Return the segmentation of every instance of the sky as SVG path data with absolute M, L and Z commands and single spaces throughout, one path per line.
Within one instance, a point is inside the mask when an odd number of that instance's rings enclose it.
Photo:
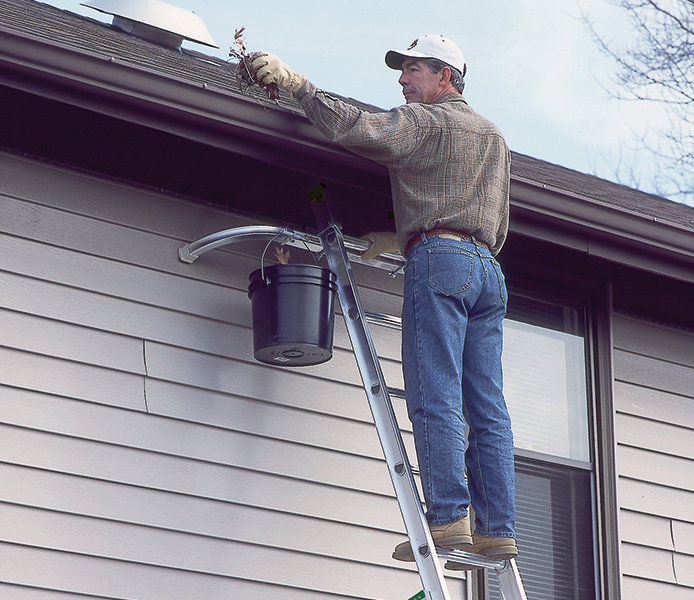
M 611 60 L 600 53 L 580 15 L 586 12 L 605 38 L 628 42 L 632 27 L 623 11 L 604 0 L 444 0 L 429 3 L 410 0 L 350 0 L 342 3 L 311 0 L 168 0 L 172 4 L 194 11 L 204 22 L 220 50 L 188 42 L 183 46 L 226 59 L 236 29 L 244 27 L 248 51 L 265 50 L 275 53 L 296 71 L 305 73 L 318 87 L 387 109 L 405 102 L 398 82 L 399 72 L 387 68 L 383 58 L 388 49 L 406 49 L 417 36 L 437 32 L 455 40 L 469 64 L 464 95 L 470 106 L 499 126 L 512 150 L 616 182 L 618 172 L 633 171 L 637 179 L 622 182 L 652 193 L 653 163 L 645 151 L 639 150 L 638 135 L 650 135 L 666 118 L 661 107 L 653 103 L 615 100 L 607 91 L 616 68 Z M 108 22 L 112 18 L 72 0 L 43 0 L 52 5 Z

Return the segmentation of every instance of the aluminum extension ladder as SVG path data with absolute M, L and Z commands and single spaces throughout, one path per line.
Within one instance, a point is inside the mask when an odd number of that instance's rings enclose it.
M 468 564 L 495 572 L 498 576 L 503 600 L 527 600 L 515 559 L 498 562 L 483 556 L 460 551 L 435 548 L 433 543 L 390 399 L 391 391 L 386 384 L 351 269 L 347 246 L 355 257 L 368 246 L 361 239 L 345 238 L 318 186 L 312 192 L 312 203 L 320 233 L 316 236 L 281 227 L 260 225 L 233 228 L 211 234 L 181 247 L 178 252 L 181 261 L 191 263 L 204 253 L 239 240 L 253 238 L 269 238 L 279 243 L 307 249 L 312 252 L 322 252 L 336 277 L 338 297 L 376 427 L 423 586 L 422 592 L 414 597 L 430 600 L 450 600 L 439 559 Z M 368 262 L 391 270 L 392 277 L 402 269 L 402 259 L 399 255 L 388 254 Z

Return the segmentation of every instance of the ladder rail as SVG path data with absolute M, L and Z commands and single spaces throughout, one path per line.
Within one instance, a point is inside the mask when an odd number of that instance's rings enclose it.
M 366 320 L 366 316 L 357 291 L 355 281 L 339 227 L 335 222 L 325 202 L 314 203 L 314 212 L 321 231 L 320 235 L 329 267 L 336 275 L 338 298 L 342 307 L 342 311 L 386 461 L 425 593 L 430 600 L 450 600 L 441 567 L 433 543 L 422 505 L 389 396 L 389 392 Z
M 527 598 L 517 564 L 515 559 L 511 559 L 502 563 L 502 567 L 496 569 L 502 594 L 504 600 L 527 600 Z

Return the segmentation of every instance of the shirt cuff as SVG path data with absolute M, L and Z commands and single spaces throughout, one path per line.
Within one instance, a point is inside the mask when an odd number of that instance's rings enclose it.
M 313 98 L 316 94 L 317 90 L 316 86 L 306 79 L 302 85 L 294 94 L 295 97 L 300 103 L 306 100 Z

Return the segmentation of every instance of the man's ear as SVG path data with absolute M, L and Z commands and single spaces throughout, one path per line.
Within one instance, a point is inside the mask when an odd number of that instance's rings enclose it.
M 441 83 L 444 84 L 450 82 L 451 78 L 451 69 L 448 67 L 443 67 L 441 71 L 440 70 L 441 78 Z

